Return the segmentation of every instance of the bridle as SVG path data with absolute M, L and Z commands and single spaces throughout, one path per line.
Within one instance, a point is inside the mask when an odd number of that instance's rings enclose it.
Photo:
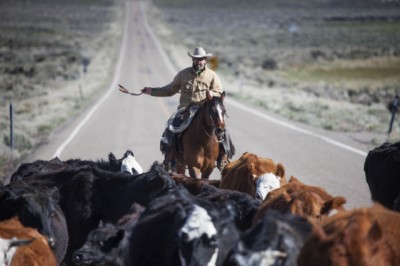
M 216 105 L 216 106 L 204 106 L 208 103 L 207 102 L 203 104 L 202 108 L 207 108 L 208 110 L 208 116 L 209 116 L 212 123 L 210 126 L 214 131 L 215 134 L 217 138 L 217 142 L 221 142 L 223 141 L 225 129 L 218 126 L 216 121 L 220 118 L 219 117 L 218 110 L 214 110 L 218 108 L 217 105 L 218 106 L 222 109 L 221 112 L 221 117 L 223 120 L 225 115 L 227 116 L 225 108 L 222 103 L 221 100 L 213 98 L 213 99 L 208 101 L 219 101 Z M 202 128 L 203 129 L 205 134 L 210 138 L 213 138 L 212 133 L 209 133 L 209 129 L 208 131 L 205 126 L 206 122 L 202 121 L 202 120 L 199 115 L 198 117 L 199 123 Z

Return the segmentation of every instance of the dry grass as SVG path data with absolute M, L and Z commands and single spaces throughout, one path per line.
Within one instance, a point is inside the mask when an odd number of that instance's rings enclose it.
M 154 0 L 156 5 L 150 8 L 151 22 L 168 53 L 174 56 L 177 66 L 180 62 L 177 46 L 183 56 L 195 46 L 203 46 L 219 57 L 218 71 L 223 77 L 226 91 L 232 97 L 261 107 L 290 119 L 333 131 L 350 133 L 356 135 L 363 135 L 361 141 L 371 145 L 386 140 L 390 114 L 386 107 L 400 91 L 400 15 L 400 4 L 395 2 L 385 4 L 378 1 L 285 1 L 250 1 L 245 5 L 239 1 L 223 1 L 216 5 L 202 3 L 201 8 L 196 1 L 169 1 L 167 6 L 163 0 Z M 398 139 L 398 123 L 396 123 L 392 140 Z
M 16 166 L 20 160 L 36 146 L 46 142 L 47 138 L 54 128 L 69 119 L 91 100 L 96 93 L 110 83 L 112 70 L 116 61 L 117 50 L 121 36 L 122 1 L 114 0 L 51 1 L 47 0 L 1 0 L 0 5 L 0 98 L 0 116 L 6 118 L 1 120 L 0 127 L 0 172 L 2 176 Z M 10 139 L 9 108 L 12 103 L 13 108 L 14 128 L 14 150 L 10 150 Z M 87 73 L 83 73 L 82 61 L 86 58 L 90 60 Z

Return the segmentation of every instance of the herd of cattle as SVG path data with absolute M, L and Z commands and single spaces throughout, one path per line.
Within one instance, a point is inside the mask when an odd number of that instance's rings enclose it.
M 223 168 L 220 180 L 194 179 L 186 176 L 169 173 L 156 161 L 146 173 L 137 162 L 130 150 L 119 160 L 111 152 L 107 161 L 88 161 L 77 159 L 62 161 L 57 158 L 47 161 L 40 160 L 22 165 L 11 175 L 9 183 L 0 187 L 0 265 L 120 265 L 167 266 L 188 265 L 198 266 L 211 265 L 349 265 L 400 265 L 400 179 L 400 143 L 386 143 L 370 151 L 365 162 L 364 170 L 374 205 L 361 208 L 345 210 L 345 197 L 331 195 L 322 188 L 306 184 L 295 177 L 286 178 L 284 165 L 248 152 Z

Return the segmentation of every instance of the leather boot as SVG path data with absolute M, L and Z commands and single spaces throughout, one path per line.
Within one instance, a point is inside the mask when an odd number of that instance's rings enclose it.
M 220 154 L 217 159 L 217 167 L 222 173 L 222 171 L 229 162 L 230 162 L 228 156 L 225 154 L 220 155 L 222 154 Z

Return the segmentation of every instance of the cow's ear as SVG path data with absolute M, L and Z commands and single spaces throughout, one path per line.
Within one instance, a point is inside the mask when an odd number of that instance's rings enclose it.
M 1 193 L 0 198 L 0 220 L 4 220 L 12 218 L 20 207 L 21 205 L 25 205 L 26 204 L 25 200 L 21 197 L 17 196 L 13 191 L 7 189 Z
M 256 182 L 259 177 L 258 174 L 253 174 L 258 172 L 256 171 L 257 169 L 255 164 L 251 162 L 248 167 L 249 168 L 249 172 L 252 176 L 252 182 Z
M 278 162 L 276 171 L 275 175 L 281 177 L 282 179 L 285 175 L 285 168 L 280 162 L 279 164 Z
M 109 159 L 110 164 L 112 164 L 117 165 L 118 163 L 118 161 L 114 154 L 111 152 L 110 152 L 108 157 Z
M 338 196 L 340 197 L 335 197 L 332 199 L 325 202 L 321 210 L 321 214 L 328 214 L 330 210 L 336 209 L 340 207 L 346 203 L 346 199 L 344 197 Z
M 373 244 L 373 243 L 377 243 L 377 241 L 381 240 L 382 236 L 382 230 L 379 224 L 375 221 L 374 222 L 371 227 L 368 233 L 367 238 L 369 242 Z
M 117 234 L 113 237 L 109 238 L 104 244 L 109 248 L 106 249 L 109 249 L 117 247 L 123 238 L 125 234 L 125 230 L 121 230 L 123 229 L 119 230 L 118 230 Z

